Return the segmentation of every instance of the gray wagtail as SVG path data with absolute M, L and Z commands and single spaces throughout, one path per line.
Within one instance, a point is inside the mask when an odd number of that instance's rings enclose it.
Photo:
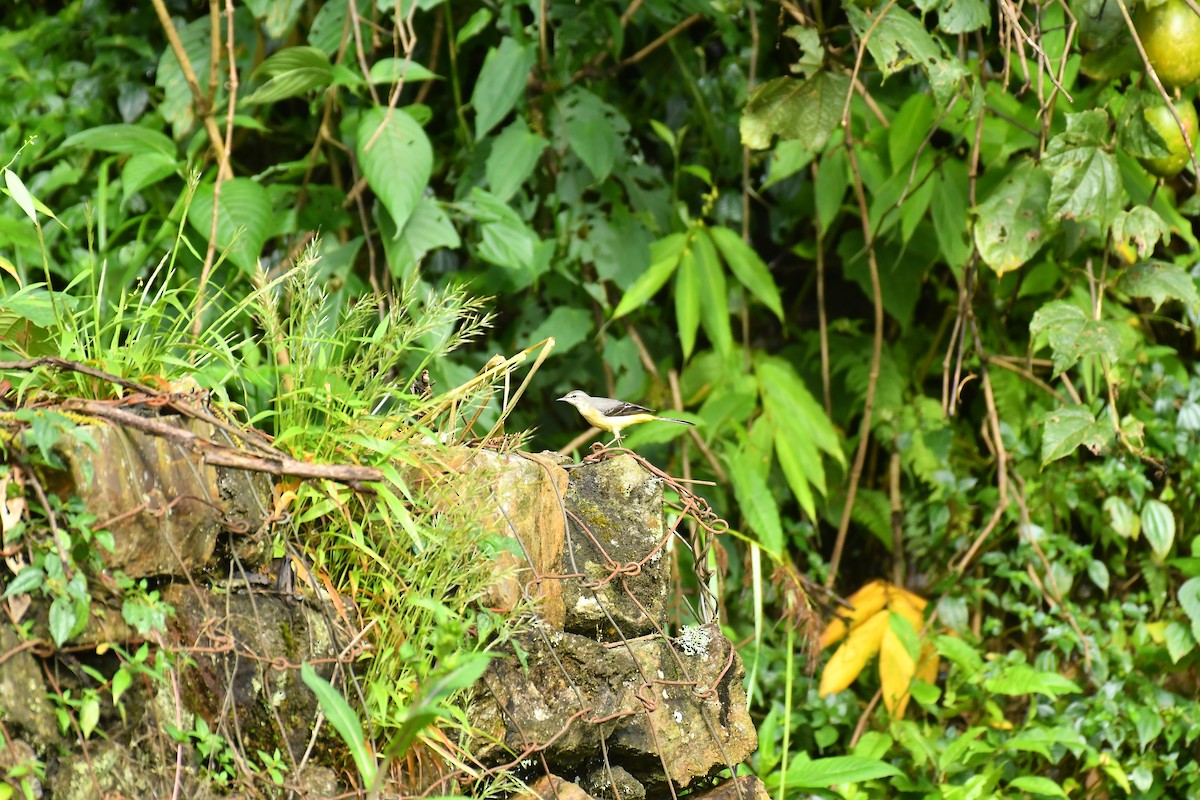
M 620 444 L 622 429 L 631 425 L 654 421 L 663 421 L 693 426 L 689 421 L 659 416 L 652 410 L 636 404 L 606 397 L 593 397 L 580 390 L 574 390 L 557 400 L 569 403 L 576 408 L 586 421 L 595 427 L 615 435 L 613 442 Z

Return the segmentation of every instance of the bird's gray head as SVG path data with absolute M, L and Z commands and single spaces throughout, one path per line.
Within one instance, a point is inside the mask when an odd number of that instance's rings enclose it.
M 586 393 L 580 390 L 574 390 L 556 400 L 563 401 L 577 407 L 586 401 L 589 397 Z

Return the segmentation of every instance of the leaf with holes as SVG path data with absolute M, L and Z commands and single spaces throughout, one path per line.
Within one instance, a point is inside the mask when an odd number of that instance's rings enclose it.
M 1050 196 L 1052 180 L 1047 172 L 1029 161 L 1024 161 L 1003 180 L 975 210 L 976 222 L 974 229 L 975 241 L 981 257 L 997 274 L 1001 276 L 1022 266 L 1044 245 L 1057 225 L 1047 216 L 1047 207 Z

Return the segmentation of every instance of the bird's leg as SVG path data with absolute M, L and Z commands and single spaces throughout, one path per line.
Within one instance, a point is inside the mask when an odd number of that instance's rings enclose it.
M 620 429 L 614 431 L 615 437 L 613 441 L 609 443 L 609 447 L 615 444 L 620 448 L 622 441 Z

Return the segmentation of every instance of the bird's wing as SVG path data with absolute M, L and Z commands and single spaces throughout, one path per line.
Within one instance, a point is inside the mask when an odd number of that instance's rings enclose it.
M 630 416 L 647 413 L 654 414 L 654 411 L 645 407 L 632 403 L 609 398 L 592 398 L 598 410 L 605 415 L 611 417 Z

